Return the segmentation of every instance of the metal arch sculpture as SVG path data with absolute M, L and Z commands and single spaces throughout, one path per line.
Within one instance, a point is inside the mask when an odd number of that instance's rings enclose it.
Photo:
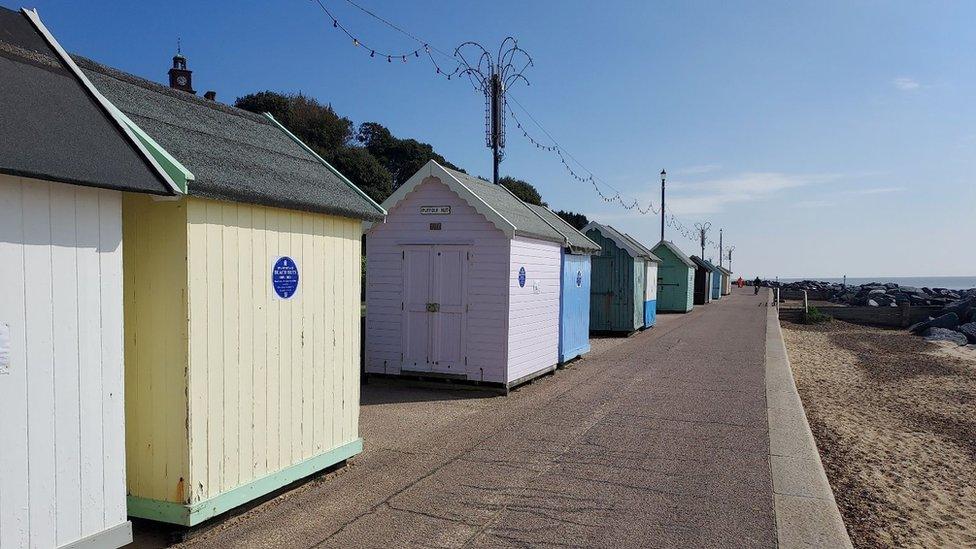
M 460 74 L 467 76 L 475 89 L 484 95 L 486 103 L 485 115 L 486 119 L 486 146 L 493 150 L 493 182 L 497 185 L 499 177 L 499 163 L 504 158 L 505 136 L 505 122 L 507 105 L 506 90 L 520 81 L 529 86 L 529 81 L 524 75 L 524 71 L 533 65 L 532 57 L 518 45 L 517 39 L 510 36 L 503 40 L 494 56 L 481 44 L 471 41 L 464 42 L 455 49 L 454 56 L 459 62 Z M 473 54 L 466 52 L 473 50 Z

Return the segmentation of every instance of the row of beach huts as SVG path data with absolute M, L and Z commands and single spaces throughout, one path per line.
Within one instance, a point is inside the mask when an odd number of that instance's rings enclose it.
M 0 9 L 0 287 L 0 401 L 6 405 L 0 428 L 0 547 L 118 547 L 132 541 L 130 516 L 191 527 L 356 455 L 364 447 L 358 429 L 361 368 L 371 375 L 449 378 L 510 389 L 588 352 L 590 332 L 629 333 L 654 326 L 657 312 L 683 312 L 729 293 L 731 273 L 663 241 L 650 248 L 610 226 L 593 222 L 579 232 L 546 208 L 524 203 L 504 188 L 430 162 L 380 206 L 269 115 L 261 116 L 196 96 L 185 57 L 175 56 L 167 87 L 65 52 L 34 11 Z M 364 239 L 367 268 L 365 354 L 361 363 L 361 256 Z

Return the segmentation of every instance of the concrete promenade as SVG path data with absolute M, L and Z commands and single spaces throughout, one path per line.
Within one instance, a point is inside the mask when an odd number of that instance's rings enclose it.
M 684 315 L 662 315 L 656 328 L 622 340 L 594 340 L 594 351 L 585 359 L 504 397 L 459 390 L 414 388 L 389 384 L 364 386 L 361 428 L 366 450 L 346 468 L 314 480 L 188 541 L 190 547 L 496 547 L 500 546 L 647 547 L 775 547 L 777 543 L 766 398 L 765 369 L 767 313 L 765 291 L 754 297 L 750 288 Z

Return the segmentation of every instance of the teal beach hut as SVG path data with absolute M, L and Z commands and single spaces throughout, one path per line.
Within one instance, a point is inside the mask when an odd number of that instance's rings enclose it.
M 599 332 L 631 333 L 644 327 L 644 298 L 646 290 L 646 263 L 649 258 L 647 253 L 616 229 L 596 222 L 590 222 L 581 232 L 601 247 L 601 253 L 592 257 L 590 312 L 590 330 Z
M 660 259 L 653 254 L 648 248 L 629 234 L 624 233 L 624 237 L 628 239 L 632 244 L 646 254 L 645 263 L 645 285 L 643 301 L 644 317 L 644 330 L 656 325 L 658 267 L 660 263 Z
M 672 242 L 663 240 L 650 250 L 660 261 L 658 270 L 657 299 L 657 312 L 688 312 L 693 309 L 694 301 L 694 295 L 695 263 Z
M 527 204 L 531 209 L 565 238 L 565 243 L 561 253 L 561 276 L 560 291 L 558 360 L 561 365 L 589 351 L 591 271 L 591 255 L 600 252 L 600 246 L 546 207 Z

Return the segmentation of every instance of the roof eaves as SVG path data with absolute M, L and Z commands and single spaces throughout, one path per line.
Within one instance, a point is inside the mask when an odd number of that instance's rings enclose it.
M 159 163 L 154 156 L 123 120 L 115 114 L 121 112 L 100 93 L 85 75 L 42 22 L 36 9 L 30 10 L 22 7 L 22 12 L 31 22 L 47 43 L 57 54 L 64 64 L 105 113 L 115 124 L 117 128 L 129 139 L 131 144 L 140 152 L 145 160 L 169 188 L 169 195 L 183 194 L 181 187 Z
M 340 172 L 319 155 L 301 140 L 281 124 L 269 113 L 265 112 L 264 116 L 296 143 L 331 171 L 346 185 L 364 199 L 384 217 L 387 215 L 387 211 L 349 180 Z
M 448 170 L 432 159 L 428 162 L 438 168 L 442 173 L 446 175 L 466 192 L 471 197 L 490 211 L 507 225 L 504 229 L 498 227 L 514 238 L 518 230 L 516 225 L 493 207 L 472 189 L 466 185 L 458 178 Z
M 512 191 L 503 185 L 498 185 L 512 197 L 521 204 L 533 215 L 541 220 L 562 238 L 562 243 L 568 246 L 569 242 L 568 237 L 560 231 L 549 222 L 536 212 L 523 201 L 516 196 Z M 537 237 L 544 240 L 553 241 L 551 236 L 543 235 L 537 235 Z M 519 232 L 517 228 L 515 232 Z

